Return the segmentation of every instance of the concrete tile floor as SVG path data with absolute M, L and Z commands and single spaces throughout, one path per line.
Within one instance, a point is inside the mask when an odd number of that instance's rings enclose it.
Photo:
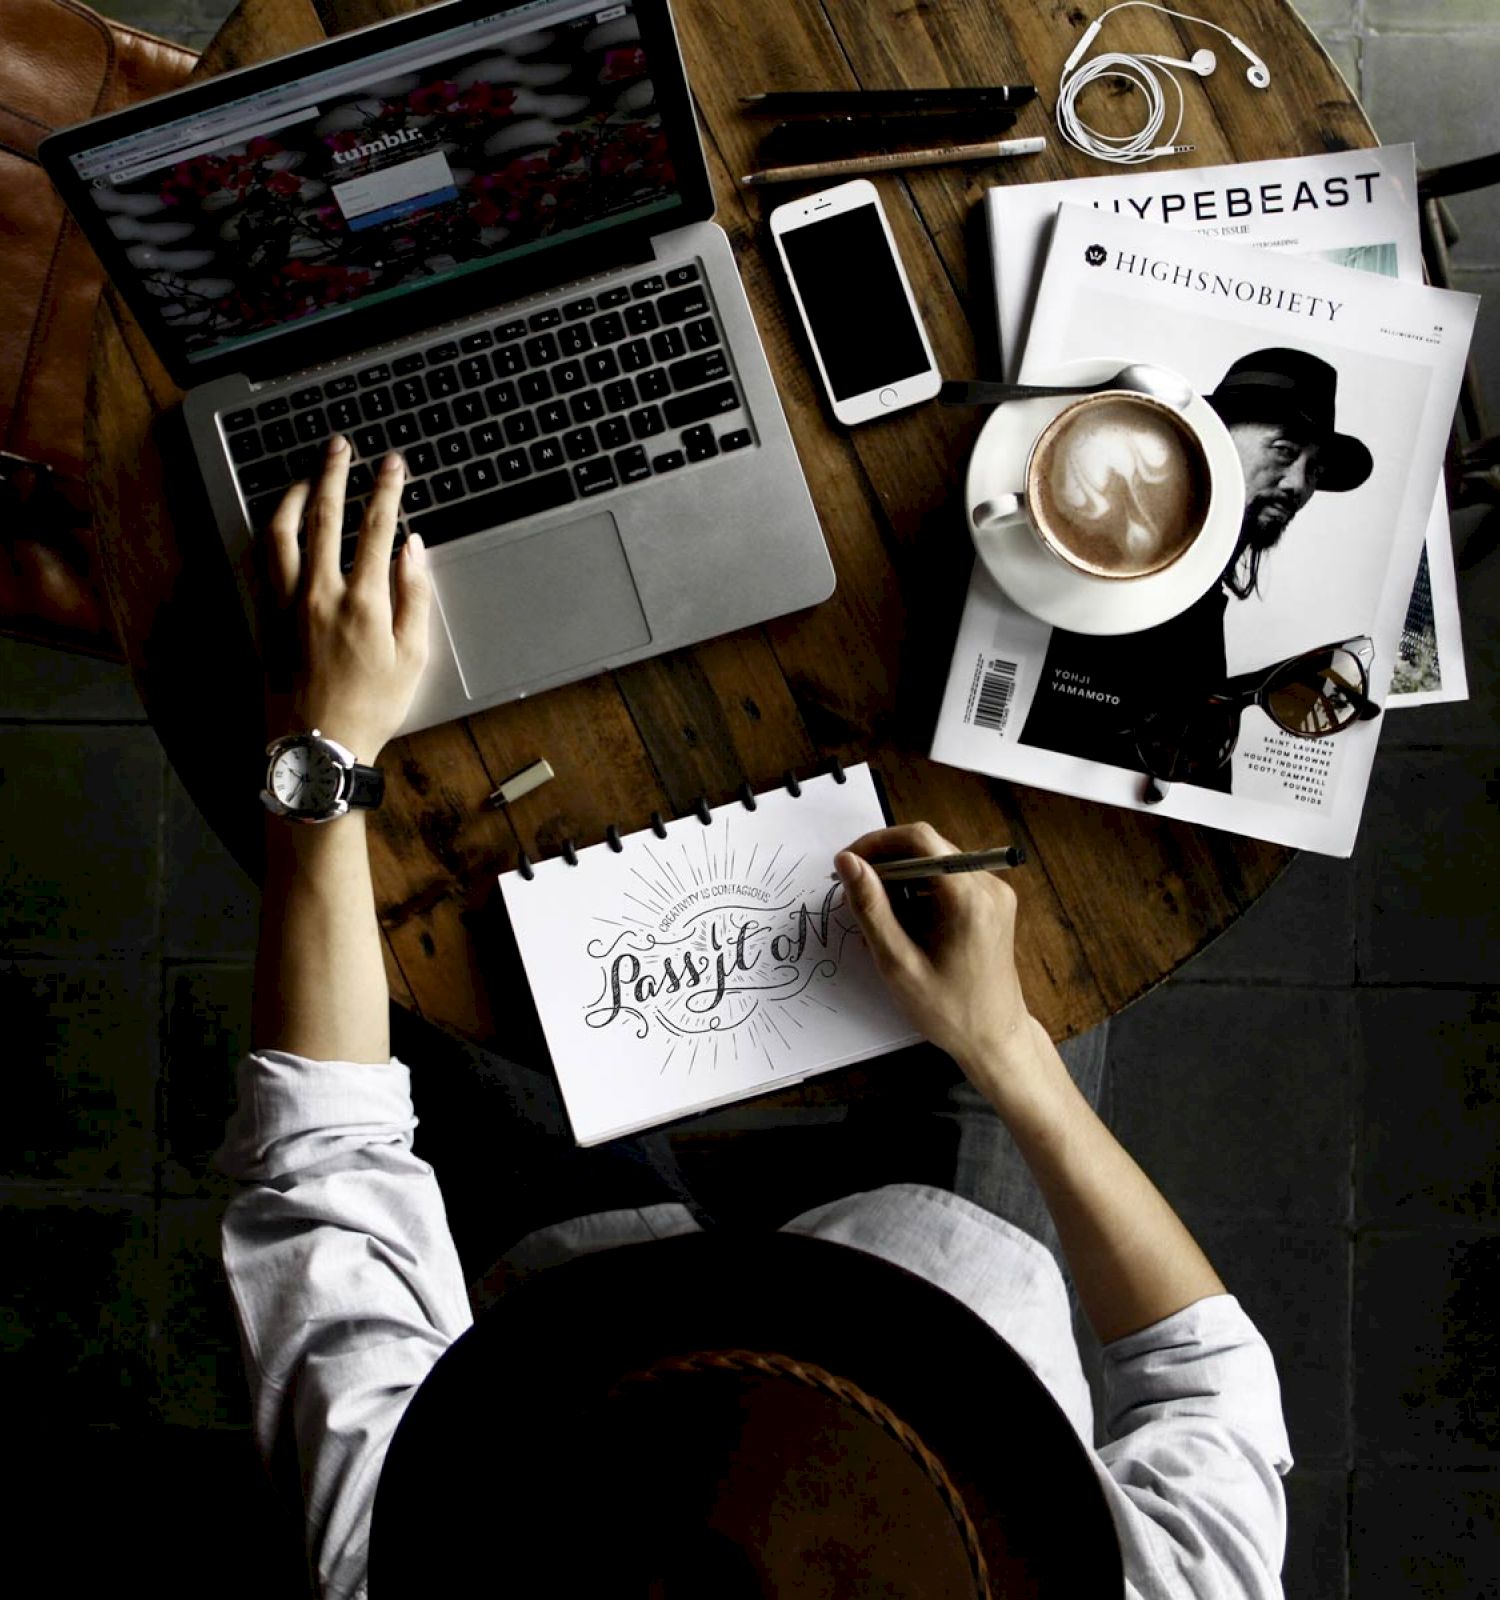
M 1496 992 L 1500 853 L 1495 752 L 1500 556 L 1472 517 L 1456 529 L 1472 701 L 1388 717 L 1359 848 L 1348 864 L 1307 856 L 1227 935 L 1112 1026 L 1113 1125 L 1195 1232 L 1276 1350 L 1294 1452 L 1286 1591 L 1295 1600 L 1491 1596 L 1500 1591 L 1500 1354 L 1492 1308 L 1500 1241 L 1500 1004 Z M 166 763 L 125 674 L 102 664 L 0 640 L 0 1005 L 8 1025 L 11 1110 L 0 1133 L 0 1224 L 8 1267 L 0 1310 L 7 1410 L 33 1492 L 15 1526 L 66 1505 L 73 1538 L 52 1550 L 58 1590 L 81 1591 L 84 1572 L 149 1574 L 158 1593 L 298 1594 L 298 1530 L 269 1498 L 250 1450 L 238 1344 L 216 1256 L 223 1187 L 205 1168 L 231 1104 L 233 1063 L 245 1042 L 256 894 L 201 822 Z M 1500 147 L 1491 86 L 1500 63 L 1500 12 L 1487 0 L 1309 0 L 1304 9 L 1389 139 L 1414 137 L 1426 165 Z M 114 0 L 111 13 L 199 46 L 213 35 L 223 0 Z M 1467 219 L 1458 258 L 1473 289 L 1500 292 L 1500 241 L 1491 206 Z M 1479 355 L 1493 395 L 1500 384 L 1500 332 L 1487 308 Z

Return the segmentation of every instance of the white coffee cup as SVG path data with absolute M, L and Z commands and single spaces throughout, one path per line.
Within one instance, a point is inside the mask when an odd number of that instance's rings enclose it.
M 1158 573 L 1182 558 L 1203 532 L 1211 500 L 1211 479 L 1207 451 L 1198 433 L 1177 408 L 1134 391 L 1111 390 L 1081 397 L 1063 408 L 1039 434 L 1028 451 L 1023 490 L 986 500 L 971 511 L 976 528 L 992 532 L 1009 523 L 1024 521 L 1045 551 L 1068 568 L 1088 576 L 1125 582 Z

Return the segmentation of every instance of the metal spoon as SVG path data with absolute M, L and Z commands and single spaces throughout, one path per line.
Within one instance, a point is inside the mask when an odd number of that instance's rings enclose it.
M 1179 375 L 1166 369 L 1146 364 L 1131 364 L 1098 383 L 1080 386 L 1056 386 L 1013 384 L 975 380 L 944 381 L 938 395 L 940 403 L 952 406 L 996 404 L 1008 400 L 1091 394 L 1108 390 L 1126 390 L 1151 396 L 1179 410 L 1187 407 L 1194 394 L 1192 386 Z

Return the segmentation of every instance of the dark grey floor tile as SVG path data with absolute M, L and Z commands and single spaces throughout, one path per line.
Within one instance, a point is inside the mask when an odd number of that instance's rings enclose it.
M 1236 922 L 1174 975 L 1180 981 L 1241 981 L 1313 985 L 1347 985 L 1354 980 L 1354 873 L 1349 861 L 1304 852 L 1293 861 L 1279 880 Z
M 161 1180 L 164 1191 L 173 1193 L 226 1192 L 230 1182 L 209 1170 L 209 1161 L 222 1142 L 225 1125 L 234 1108 L 236 1063 L 249 1045 L 249 1024 L 253 969 L 248 965 L 210 965 L 186 964 L 167 967 L 166 1037 L 162 1057 L 161 1100 Z
M 1297 1464 L 1283 1481 L 1287 1501 L 1288 1523 L 1287 1549 L 1283 1569 L 1283 1591 L 1288 1600 L 1348 1600 L 1348 1472 L 1338 1468 L 1309 1469 Z
M 1358 869 L 1357 956 L 1360 981 L 1375 983 L 1443 983 L 1481 986 L 1493 982 L 1500 963 L 1500 794 L 1493 752 L 1407 752 L 1382 747 L 1377 758 L 1355 858 Z
M 233 0 L 108 0 L 100 9 L 114 19 L 159 35 L 199 51 L 206 47 L 233 8 Z
M 141 1426 L 149 1422 L 152 1372 L 148 1338 L 151 1310 L 154 1203 L 146 1198 L 81 1191 L 49 1192 L 0 1187 L 0 1259 L 6 1263 L 0 1290 L 0 1348 L 5 1352 L 0 1386 L 7 1426 L 79 1427 L 94 1424 Z
M 164 1424 L 200 1429 L 243 1426 L 249 1422 L 248 1392 L 233 1303 L 223 1270 L 219 1230 L 225 1204 L 219 1198 L 164 1199 L 160 1210 L 159 1268 L 165 1293 L 155 1353 L 157 1368 L 157 1420 Z
M 1220 1222 L 1195 1223 L 1185 1218 L 1219 1275 L 1267 1341 L 1276 1364 L 1293 1461 L 1303 1468 L 1347 1468 L 1350 1448 L 1349 1397 L 1349 1279 L 1351 1246 L 1347 1233 L 1333 1228 Z
M 125 665 L 8 638 L 0 638 L 0 718 L 28 721 L 106 721 L 145 722 L 145 713 Z
M 147 727 L 0 727 L 0 835 L 7 847 L 0 859 L 0 946 L 13 956 L 34 954 L 76 959 L 142 956 L 156 950 L 160 886 L 159 857 L 163 761 L 158 740 Z
M 255 950 L 259 904 L 258 889 L 216 837 L 175 774 L 168 767 L 164 888 L 164 944 L 168 957 L 249 957 Z
M 1500 1281 L 1500 1234 L 1430 1229 L 1413 1232 L 1373 1232 L 1359 1236 L 1355 1254 L 1354 1321 L 1356 1466 L 1500 1467 L 1500 1330 L 1494 1314 L 1496 1284 Z
M 1343 1224 L 1349 1215 L 1352 1138 L 1352 1010 L 1347 993 L 1284 988 L 1249 989 L 1170 982 L 1120 1014 L 1111 1023 L 1110 1056 L 1114 1132 L 1173 1203 L 1197 1216 L 1268 1217 Z
M 1360 991 L 1356 999 L 1362 1063 L 1355 1183 L 1356 1216 L 1360 1223 L 1408 1227 L 1433 1221 L 1493 1225 L 1500 1216 L 1500 995 L 1495 991 L 1404 989 Z
M 1500 29 L 1443 27 L 1452 13 L 1442 0 L 1429 0 L 1420 9 L 1435 31 L 1418 33 L 1382 29 L 1365 33 L 1361 54 L 1364 109 L 1383 144 L 1415 141 L 1418 168 L 1437 167 L 1483 154 L 1493 147 L 1493 88 L 1500 65 Z M 1454 197 L 1450 207 L 1460 235 L 1454 252 L 1460 264 L 1489 263 L 1500 257 L 1500 219 L 1490 190 Z
M 7 1074 L 7 1115 L 0 1122 L 0 1175 L 23 1181 L 62 1181 L 80 1187 L 152 1190 L 156 1152 L 155 1103 L 160 1000 L 158 963 L 0 963 L 0 1013 L 12 1045 Z
M 1500 719 L 1500 552 L 1495 547 L 1500 538 L 1500 511 L 1491 512 L 1487 520 L 1477 508 L 1455 515 L 1452 533 L 1464 661 L 1469 694 L 1467 701 L 1423 706 L 1389 712 L 1382 733 L 1382 748 L 1493 748 Z M 1500 296 L 1488 301 L 1496 346 L 1500 353 Z M 1499 361 L 1492 381 L 1500 387 Z M 1500 272 L 1492 278 L 1500 290 Z
M 1351 1600 L 1491 1600 L 1500 1590 L 1500 1473 L 1379 1468 L 1354 1472 L 1351 1534 Z
M 218 1600 L 310 1600 L 300 1514 L 275 1494 L 258 1459 L 249 1430 L 49 1427 L 18 1450 L 27 1470 L 8 1484 L 7 1511 L 13 1528 L 35 1537 L 34 1530 L 66 1523 L 68 1538 L 50 1550 L 51 1592 L 72 1595 L 101 1594 L 119 1590 L 122 1572 L 139 1581 L 133 1585 L 165 1600 L 212 1595 Z

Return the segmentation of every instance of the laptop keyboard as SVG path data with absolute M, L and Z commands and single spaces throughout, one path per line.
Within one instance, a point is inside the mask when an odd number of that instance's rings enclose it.
M 721 333 L 698 266 L 687 264 L 506 320 L 380 363 L 289 390 L 219 417 L 251 527 L 262 531 L 290 483 L 319 475 L 326 438 L 341 431 L 355 451 L 347 483 L 342 565 L 348 571 L 380 458 L 391 448 L 403 452 L 409 472 L 401 503 L 406 526 L 433 546 L 710 460 L 753 443 Z

